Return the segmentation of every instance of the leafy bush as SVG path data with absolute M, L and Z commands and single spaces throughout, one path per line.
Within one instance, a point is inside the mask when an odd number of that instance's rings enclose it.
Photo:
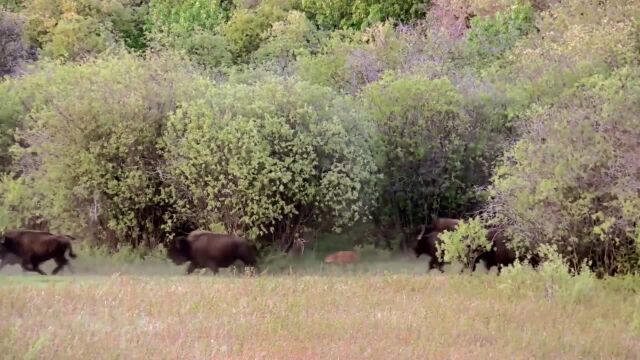
M 392 19 L 402 23 L 406 23 L 412 20 L 423 17 L 428 4 L 428 2 L 419 0 L 403 0 L 399 1 L 387 0 L 358 0 L 354 1 L 340 0 L 327 1 L 317 0 L 302 0 L 301 7 L 320 28 L 327 29 L 346 28 L 361 29 L 375 23 Z
M 28 2 L 23 12 L 27 18 L 26 37 L 33 44 L 43 50 L 44 54 L 51 57 L 73 61 L 100 53 L 113 46 L 120 40 L 129 47 L 135 49 L 142 49 L 145 45 L 142 24 L 146 9 L 144 4 L 138 0 L 117 0 L 106 2 L 90 0 L 34 0 Z
M 221 31 L 229 45 L 229 50 L 237 62 L 245 62 L 249 60 L 251 55 L 259 48 L 263 38 L 274 23 L 283 21 L 287 18 L 287 14 L 282 8 L 266 3 L 254 9 L 248 9 L 242 8 L 235 11 L 227 23 L 222 26 Z
M 184 51 L 194 60 L 200 64 L 210 67 L 216 67 L 230 64 L 232 59 L 228 47 L 228 41 L 219 34 L 219 28 L 229 19 L 232 8 L 229 2 L 219 1 L 182 0 L 177 2 L 166 0 L 152 0 L 149 5 L 148 17 L 145 26 L 149 37 L 154 44 L 176 50 Z
M 294 61 L 301 56 L 310 55 L 313 49 L 318 46 L 317 32 L 314 25 L 307 19 L 303 13 L 296 11 L 290 11 L 284 21 L 274 23 L 268 31 L 262 34 L 262 41 L 258 49 L 254 55 L 254 59 L 260 62 L 273 62 L 277 64 L 280 69 L 284 70 Z
M 472 218 L 474 219 L 460 221 L 455 231 L 446 231 L 439 235 L 442 241 L 438 250 L 438 254 L 441 259 L 446 262 L 459 262 L 470 268 L 475 264 L 477 258 L 485 252 L 490 250 L 492 246 L 491 242 L 487 238 L 487 231 L 479 218 Z
M 462 97 L 447 79 L 431 80 L 418 76 L 393 77 L 389 76 L 365 89 L 362 97 L 380 134 L 381 170 L 384 176 L 381 192 L 381 217 L 389 219 L 399 228 L 410 227 L 425 223 L 433 213 L 460 214 L 472 203 L 476 195 L 474 186 L 486 179 L 478 170 L 482 168 L 486 139 L 486 124 L 477 124 L 462 110 Z
M 15 149 L 14 169 L 22 178 L 14 187 L 8 177 L 4 182 L 1 208 L 17 223 L 25 217 L 11 204 L 34 205 L 26 213 L 37 216 L 52 228 L 74 233 L 88 233 L 97 241 L 113 248 L 120 241 L 136 247 L 142 245 L 150 247 L 164 241 L 165 236 L 181 225 L 172 215 L 176 213 L 173 195 L 164 182 L 161 167 L 164 156 L 157 146 L 169 113 L 173 112 L 180 101 L 197 98 L 206 91 L 209 82 L 201 78 L 185 63 L 176 59 L 152 57 L 145 61 L 128 55 L 90 62 L 84 65 L 45 65 L 38 71 L 24 78 L 15 89 L 26 106 L 21 114 L 21 130 L 17 133 L 20 146 Z M 35 91 L 40 95 L 34 99 L 28 96 Z M 10 200 L 22 196 L 24 201 Z M 19 189 L 27 188 L 32 191 L 15 191 Z
M 540 108 L 529 120 L 522 139 L 506 154 L 504 164 L 497 169 L 493 187 L 492 208 L 504 223 L 508 224 L 515 240 L 527 242 L 536 246 L 540 244 L 554 244 L 575 271 L 585 259 L 591 260 L 593 268 L 602 273 L 619 273 L 636 272 L 640 266 L 638 225 L 640 218 L 640 203 L 637 198 L 639 163 L 637 154 L 640 150 L 637 140 L 640 135 L 637 113 L 640 108 L 640 77 L 637 69 L 622 69 L 609 78 L 598 76 L 585 80 L 572 91 L 567 93 L 553 105 Z
M 366 86 L 379 80 L 385 72 L 414 70 L 405 68 L 410 68 L 412 62 L 420 62 L 424 59 L 413 59 L 414 53 L 421 46 L 413 41 L 414 39 L 393 28 L 390 23 L 383 23 L 372 27 L 362 32 L 346 31 L 333 32 L 328 38 L 323 38 L 318 51 L 312 56 L 303 56 L 297 64 L 297 74 L 306 80 L 352 94 L 357 94 Z M 419 72 L 428 72 L 423 68 Z
M 9 11 L 16 12 L 20 11 L 23 7 L 23 1 L 21 0 L 0 0 L 0 10 L 4 9 L 5 10 Z
M 471 20 L 471 28 L 467 35 L 466 47 L 470 57 L 475 58 L 482 62 L 488 61 L 502 55 L 513 46 L 518 39 L 534 30 L 534 8 L 530 5 L 516 4 L 507 11 L 497 13 L 493 16 L 486 18 L 480 17 L 476 17 Z
M 191 102 L 180 108 L 170 120 L 164 139 L 168 164 L 165 172 L 171 179 L 186 216 L 204 227 L 214 222 L 223 223 L 228 231 L 241 231 L 253 237 L 258 236 L 267 242 L 276 242 L 286 250 L 303 225 L 315 226 L 324 225 L 339 229 L 356 221 L 367 212 L 372 196 L 376 170 L 370 149 L 370 136 L 366 124 L 351 102 L 328 89 L 306 83 L 266 78 L 251 84 L 228 83 L 208 92 L 205 100 Z
M 24 25 L 24 18 L 16 14 L 0 9 L 0 79 L 5 76 L 15 74 L 25 60 L 32 58 L 28 46 L 24 42 L 22 38 Z

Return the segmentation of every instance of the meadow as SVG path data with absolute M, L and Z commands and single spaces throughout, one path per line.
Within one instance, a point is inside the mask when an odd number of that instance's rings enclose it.
M 66 270 L 59 276 L 24 275 L 17 266 L 5 266 L 0 277 L 0 346 L 4 359 L 345 359 L 487 358 L 532 359 L 636 358 L 640 352 L 640 281 L 632 277 L 598 280 L 590 276 L 567 277 L 549 270 L 536 272 L 519 267 L 496 276 L 494 271 L 460 275 L 452 266 L 443 274 L 425 271 L 425 261 L 399 257 L 368 259 L 353 267 L 326 266 L 309 254 L 298 259 L 272 259 L 260 276 L 248 276 L 232 267 L 215 276 L 205 271 L 188 277 L 182 275 L 184 268 L 166 264 L 161 258 L 141 261 L 127 261 L 83 253 L 74 263 L 74 274 Z M 53 264 L 44 264 L 43 269 L 49 273 Z

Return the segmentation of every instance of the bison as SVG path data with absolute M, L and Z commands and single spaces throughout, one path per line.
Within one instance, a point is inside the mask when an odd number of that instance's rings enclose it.
M 420 233 L 417 237 L 417 241 L 416 245 L 413 249 L 416 256 L 418 258 L 423 254 L 430 256 L 430 262 L 429 260 L 428 271 L 434 268 L 438 268 L 442 273 L 444 263 L 437 257 L 437 246 L 441 241 L 439 234 L 445 231 L 454 231 L 460 220 L 449 218 L 438 218 L 431 227 L 427 227 L 423 225 Z M 427 235 L 424 235 L 426 231 Z
M 257 248 L 244 239 L 233 235 L 219 234 L 201 230 L 197 230 L 188 234 L 188 237 L 178 237 L 169 247 L 167 253 L 168 258 L 173 261 L 176 265 L 181 265 L 186 262 L 190 262 L 186 273 L 191 274 L 194 270 L 202 268 L 209 268 L 217 275 L 219 268 L 225 268 L 231 265 L 237 260 L 241 260 L 244 264 L 258 269 L 257 262 Z
M 353 264 L 359 261 L 359 256 L 357 252 L 353 251 L 339 251 L 325 257 L 324 262 L 329 264 L 330 263 L 334 263 L 340 265 Z
M 476 266 L 480 261 L 484 262 L 487 269 L 491 269 L 491 267 L 496 266 L 499 275 L 502 267 L 508 266 L 514 263 L 517 258 L 521 261 L 525 260 L 524 255 L 518 258 L 516 252 L 509 248 L 506 244 L 507 239 L 502 230 L 494 227 L 487 232 L 487 238 L 490 242 L 492 246 L 490 250 L 483 253 L 476 258 L 476 260 L 472 266 L 472 271 L 475 271 Z M 539 258 L 534 255 L 529 260 L 530 264 L 535 268 L 539 265 Z
M 418 259 L 422 254 L 427 254 L 430 258 L 428 266 L 428 271 L 434 268 L 438 268 L 442 272 L 444 272 L 443 268 L 444 264 L 437 255 L 437 247 L 441 240 L 439 237 L 440 233 L 441 232 L 436 231 L 428 233 L 427 235 L 420 235 L 417 245 L 413 249 Z
M 71 242 L 74 238 L 67 235 L 55 235 L 51 233 L 43 231 L 27 230 L 17 230 L 4 233 L 0 238 L 0 257 L 3 261 L 0 269 L 7 263 L 15 264 L 19 262 L 23 270 L 37 272 L 42 275 L 47 275 L 39 267 L 41 263 L 53 259 L 57 265 L 51 273 L 56 275 L 66 264 L 72 272 L 71 266 L 66 256 L 66 252 L 72 258 L 76 258 L 71 246 Z

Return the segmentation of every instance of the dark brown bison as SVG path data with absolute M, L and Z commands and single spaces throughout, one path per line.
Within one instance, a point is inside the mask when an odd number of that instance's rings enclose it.
M 443 268 L 444 262 L 440 261 L 437 255 L 437 246 L 441 241 L 440 237 L 439 239 L 440 232 L 434 231 L 436 232 L 431 232 L 426 235 L 421 235 L 416 246 L 414 248 L 414 252 L 418 258 L 423 254 L 427 254 L 430 258 L 428 266 L 428 271 L 434 268 L 438 268 L 443 273 Z
M 325 263 L 334 263 L 339 265 L 343 265 L 357 263 L 359 260 L 359 256 L 357 252 L 353 251 L 341 251 L 328 255 L 324 260 Z
M 439 237 L 440 234 L 445 231 L 453 231 L 457 227 L 459 220 L 450 218 L 437 218 L 434 224 L 428 227 L 423 225 L 421 231 L 417 237 L 417 241 L 416 245 L 413 249 L 415 254 L 418 259 L 423 253 L 430 257 L 428 268 L 430 270 L 437 267 L 442 273 L 444 263 L 437 257 L 437 245 L 442 241 Z
M 502 267 L 508 266 L 514 263 L 518 259 L 522 261 L 528 260 L 523 256 L 518 258 L 516 252 L 511 249 L 506 245 L 507 239 L 502 229 L 494 228 L 487 231 L 487 238 L 492 245 L 491 250 L 483 253 L 477 257 L 471 269 L 475 272 L 476 265 L 481 261 L 484 263 L 487 269 L 491 269 L 495 265 L 499 274 Z M 537 256 L 533 256 L 528 261 L 535 269 L 539 264 L 539 259 Z
M 257 262 L 257 251 L 255 247 L 244 239 L 236 236 L 224 234 L 218 234 L 207 231 L 197 230 L 192 232 L 186 237 L 179 237 L 168 247 L 167 256 L 177 265 L 181 265 L 186 262 L 190 262 L 186 273 L 191 274 L 195 269 L 204 268 L 210 268 L 214 273 L 218 273 L 219 268 L 224 268 L 232 265 L 235 261 L 240 260 L 246 265 L 251 266 L 258 269 Z
M 71 258 L 76 258 L 71 246 L 71 242 L 74 238 L 67 235 L 55 235 L 45 231 L 23 230 L 5 232 L 0 238 L 0 258 L 2 258 L 3 262 L 0 268 L 5 265 L 5 261 L 9 263 L 20 263 L 24 271 L 31 271 L 46 275 L 39 267 L 41 263 L 53 259 L 57 265 L 51 273 L 56 274 L 66 265 L 72 270 L 68 260 L 65 256 L 67 252 Z

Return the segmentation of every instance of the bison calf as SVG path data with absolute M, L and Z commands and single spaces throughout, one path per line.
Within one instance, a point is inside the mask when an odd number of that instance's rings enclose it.
M 67 252 L 71 258 L 77 257 L 73 252 L 70 241 L 73 237 L 65 235 L 55 235 L 48 232 L 28 230 L 17 230 L 4 233 L 0 239 L 0 257 L 3 261 L 0 269 L 7 263 L 15 263 L 20 262 L 23 270 L 37 272 L 42 275 L 47 275 L 39 267 L 41 263 L 53 259 L 57 265 L 51 274 L 57 274 L 66 265 L 71 269 L 69 262 L 65 255 Z
M 349 264 L 353 264 L 359 261 L 359 256 L 357 252 L 353 251 L 341 251 L 328 255 L 324 260 L 325 263 L 335 263 L 341 265 Z
M 219 268 L 224 268 L 232 265 L 235 261 L 240 260 L 246 265 L 251 266 L 258 269 L 257 262 L 257 251 L 254 246 L 244 239 L 236 236 L 223 234 L 218 234 L 207 231 L 197 230 L 190 233 L 186 238 L 182 237 L 177 238 L 168 248 L 167 255 L 176 265 L 181 265 L 186 262 L 190 262 L 189 266 L 187 270 L 187 274 L 191 274 L 194 270 L 201 268 L 209 268 L 217 275 Z

